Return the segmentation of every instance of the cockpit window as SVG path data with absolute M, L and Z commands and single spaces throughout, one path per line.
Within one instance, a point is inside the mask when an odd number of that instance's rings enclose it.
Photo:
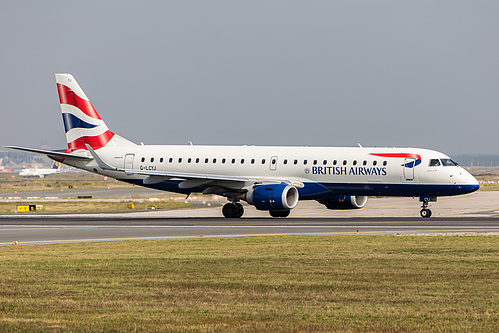
M 441 159 L 442 165 L 445 166 L 458 166 L 458 163 L 457 163 L 451 159 Z
M 429 166 L 432 167 L 440 166 L 440 160 L 438 159 L 431 159 L 429 163 Z

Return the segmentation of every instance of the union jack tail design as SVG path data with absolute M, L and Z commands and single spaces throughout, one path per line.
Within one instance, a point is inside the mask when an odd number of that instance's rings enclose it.
M 131 142 L 122 138 L 110 131 L 72 75 L 68 74 L 55 74 L 56 80 L 68 147 L 67 153 L 71 153 L 77 150 L 86 149 L 85 144 L 87 144 L 94 150 L 110 145 L 135 145 Z

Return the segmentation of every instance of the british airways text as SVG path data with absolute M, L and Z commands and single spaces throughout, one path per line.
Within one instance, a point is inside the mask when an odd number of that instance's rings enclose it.
M 345 167 L 330 167 L 312 166 L 312 174 L 325 175 L 370 175 L 387 176 L 386 167 L 349 167 L 351 168 Z

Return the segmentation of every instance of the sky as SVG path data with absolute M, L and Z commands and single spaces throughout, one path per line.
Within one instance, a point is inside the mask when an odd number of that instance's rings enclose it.
M 39 148 L 43 143 L 53 148 L 65 148 L 66 144 L 54 73 L 70 73 L 75 77 L 98 112 L 112 131 L 136 143 L 167 144 L 267 145 L 325 146 L 386 146 L 431 148 L 449 154 L 499 154 L 499 1 L 372 1 L 215 1 L 50 1 L 3 1 L 0 5 L 0 146 L 15 145 Z

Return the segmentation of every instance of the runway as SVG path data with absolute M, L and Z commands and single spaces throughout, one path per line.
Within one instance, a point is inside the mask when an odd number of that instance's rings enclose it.
M 447 234 L 499 234 L 499 193 L 490 193 L 484 192 L 466 196 L 446 199 L 434 205 L 434 217 L 425 220 L 419 217 L 419 203 L 411 198 L 378 198 L 371 200 L 366 209 L 343 211 L 329 211 L 316 202 L 302 202 L 289 218 L 272 218 L 265 212 L 256 211 L 253 207 L 246 206 L 246 213 L 242 219 L 226 219 L 221 216 L 220 208 L 208 208 L 167 211 L 150 211 L 106 213 L 34 215 L 0 215 L 0 246 L 12 245 L 15 240 L 21 245 L 132 240 L 224 237 L 275 236 L 314 235 L 364 235 Z
M 219 218 L 130 218 L 108 218 L 89 218 L 60 216 L 60 218 L 49 218 L 41 220 L 37 218 L 26 219 L 22 218 L 3 219 L 0 228 L 0 245 L 11 245 L 14 240 L 23 245 L 130 240 L 221 237 L 276 236 L 309 235 L 375 235 L 398 234 L 443 233 L 499 233 L 499 219 L 494 217 L 450 218 L 440 218 L 429 221 L 415 218 L 340 218 L 336 219 L 326 218 L 293 218 L 283 219 L 261 218 L 252 218 L 236 220 L 230 220 Z

